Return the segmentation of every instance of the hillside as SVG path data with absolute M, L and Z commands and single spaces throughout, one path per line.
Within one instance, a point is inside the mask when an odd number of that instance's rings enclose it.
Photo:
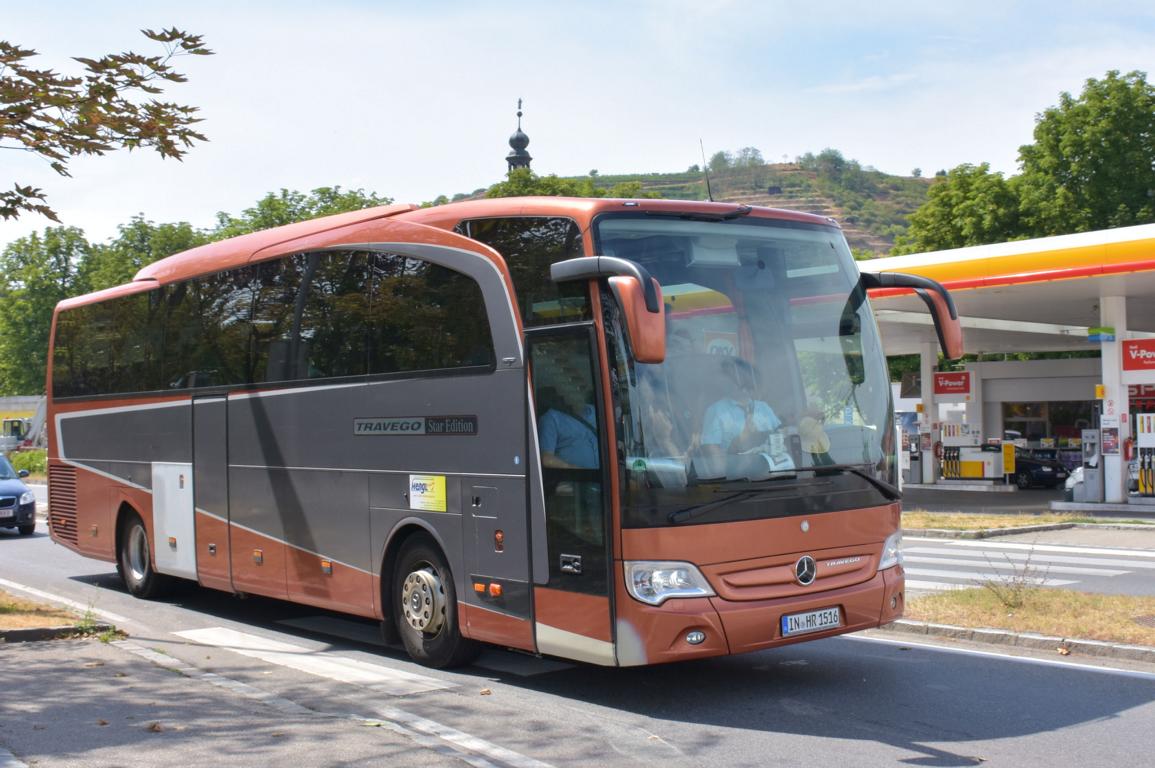
M 733 167 L 710 173 L 710 182 L 715 200 L 803 211 L 833 218 L 842 226 L 850 246 L 859 258 L 887 255 L 897 236 L 906 230 L 909 215 L 926 201 L 931 179 L 894 176 L 861 167 L 854 161 L 842 161 L 840 155 L 832 164 L 824 153 L 816 157 L 808 155 L 793 163 Z M 700 171 L 663 174 L 597 175 L 597 186 L 608 187 L 621 182 L 640 181 L 644 190 L 665 198 L 706 199 L 706 186 Z

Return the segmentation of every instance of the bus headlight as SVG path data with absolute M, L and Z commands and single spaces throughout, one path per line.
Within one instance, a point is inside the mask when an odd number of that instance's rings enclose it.
M 693 564 L 682 562 L 656 561 L 626 561 L 624 564 L 627 589 L 633 598 L 651 605 L 659 605 L 669 598 L 705 597 L 716 595 L 707 580 Z
M 881 557 L 878 568 L 879 571 L 899 565 L 903 562 L 902 547 L 902 534 L 900 530 L 888 537 L 884 543 Z

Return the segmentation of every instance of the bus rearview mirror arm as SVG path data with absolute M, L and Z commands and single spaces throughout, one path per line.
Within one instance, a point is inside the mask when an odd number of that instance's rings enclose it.
M 656 364 L 664 361 L 666 346 L 665 308 L 662 300 L 660 285 L 643 266 L 627 259 L 603 256 L 591 256 L 572 259 L 556 263 L 551 266 L 551 278 L 555 283 L 608 277 L 607 282 L 621 311 L 633 357 L 639 363 Z
M 880 273 L 862 272 L 860 276 L 860 284 L 867 290 L 879 288 L 911 288 L 927 306 L 933 319 L 939 342 L 945 356 L 949 359 L 958 359 L 964 354 L 962 329 L 957 310 L 949 291 L 937 281 L 922 276 L 903 273 L 889 272 Z
M 646 310 L 651 313 L 661 313 L 661 303 L 653 280 L 645 267 L 628 259 L 606 256 L 590 256 L 576 258 L 554 263 L 550 270 L 551 280 L 556 283 L 578 280 L 585 280 L 611 276 L 625 276 L 635 278 L 644 291 Z

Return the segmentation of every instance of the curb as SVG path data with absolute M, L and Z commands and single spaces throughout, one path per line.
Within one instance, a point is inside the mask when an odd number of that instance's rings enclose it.
M 1018 633 L 1005 630 L 985 628 L 970 628 L 951 625 L 936 624 L 905 619 L 900 619 L 879 629 L 886 631 L 905 634 L 923 635 L 970 641 L 994 645 L 1015 647 L 1055 652 L 1064 650 L 1081 655 L 1155 663 L 1155 647 L 1113 643 L 1101 641 L 1055 637 L 1032 633 Z
M 1009 535 L 1070 529 L 1082 525 L 1095 528 L 1106 527 L 1095 524 L 1055 523 L 1051 524 L 1030 525 L 1006 528 L 969 530 L 904 528 L 902 533 L 920 537 L 935 538 L 980 539 Z M 1142 528 L 1146 526 L 1136 526 Z
M 0 644 L 32 642 L 89 636 L 115 630 L 111 624 L 93 624 L 82 629 L 74 625 L 53 627 L 44 627 L 0 630 Z

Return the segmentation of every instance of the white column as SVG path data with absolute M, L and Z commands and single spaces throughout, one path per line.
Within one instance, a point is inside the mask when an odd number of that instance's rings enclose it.
M 1126 296 L 1112 296 L 1100 298 L 1101 325 L 1115 328 L 1116 341 L 1101 343 L 1101 379 L 1104 386 L 1104 399 L 1102 403 L 1103 424 L 1117 425 L 1119 429 L 1119 454 L 1104 455 L 1104 499 L 1106 503 L 1124 503 L 1127 498 L 1127 470 L 1122 454 L 1122 443 L 1129 435 L 1129 403 L 1128 390 L 1122 379 L 1121 342 L 1127 338 Z
M 923 405 L 923 417 L 920 421 L 920 433 L 931 432 L 933 442 L 938 439 L 934 425 L 938 423 L 938 409 L 935 401 L 933 387 L 934 370 L 938 361 L 938 348 L 936 343 L 922 343 L 920 351 L 921 400 Z M 921 463 L 922 483 L 931 484 L 936 483 L 938 476 L 938 465 L 933 450 L 922 451 Z

